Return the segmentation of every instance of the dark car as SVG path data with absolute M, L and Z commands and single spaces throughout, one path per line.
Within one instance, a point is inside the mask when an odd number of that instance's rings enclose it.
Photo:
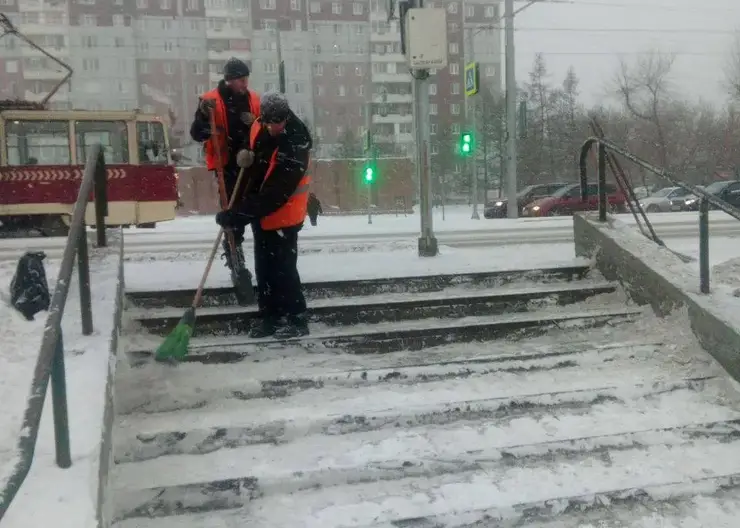
M 572 184 L 562 188 L 550 196 L 533 202 L 524 207 L 522 216 L 529 217 L 550 216 L 571 215 L 576 212 L 598 210 L 598 187 L 596 183 L 588 184 L 586 201 L 582 201 L 580 184 Z M 623 213 L 626 209 L 626 197 L 613 184 L 606 184 L 607 202 L 611 211 Z
M 722 200 L 735 207 L 740 208 L 740 180 L 731 180 L 727 181 L 717 181 L 707 186 L 704 190 Z M 690 195 L 685 202 L 685 210 L 696 211 L 699 209 L 699 204 L 700 200 L 696 196 Z M 708 204 L 710 209 L 717 209 L 712 204 Z
M 524 207 L 528 204 L 536 200 L 552 195 L 553 193 L 569 184 L 567 183 L 548 183 L 542 184 L 530 185 L 520 190 L 517 195 L 519 214 L 521 214 Z M 508 214 L 508 199 L 502 198 L 497 200 L 487 203 L 484 209 L 484 217 L 488 219 L 497 218 L 505 218 Z

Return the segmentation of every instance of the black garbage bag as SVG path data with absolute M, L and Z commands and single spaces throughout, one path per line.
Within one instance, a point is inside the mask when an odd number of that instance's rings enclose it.
M 26 252 L 19 260 L 16 271 L 10 285 L 12 305 L 28 320 L 34 320 L 34 316 L 39 312 L 50 309 L 50 294 L 43 260 L 47 257 L 44 252 Z

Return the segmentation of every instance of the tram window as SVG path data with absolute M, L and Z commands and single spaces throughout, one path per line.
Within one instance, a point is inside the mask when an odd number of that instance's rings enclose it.
M 141 165 L 148 164 L 165 165 L 169 163 L 169 158 L 167 150 L 167 144 L 165 140 L 165 131 L 162 122 L 137 122 L 137 134 L 139 154 L 139 161 Z
M 85 164 L 87 152 L 94 144 L 102 144 L 106 164 L 124 164 L 129 163 L 128 138 L 127 125 L 125 121 L 77 121 L 75 125 L 77 148 L 77 164 Z
M 22 120 L 20 121 L 6 121 L 6 144 L 8 159 L 8 165 L 13 166 L 40 165 L 69 165 L 71 161 L 69 134 L 69 123 L 65 121 L 48 121 Z

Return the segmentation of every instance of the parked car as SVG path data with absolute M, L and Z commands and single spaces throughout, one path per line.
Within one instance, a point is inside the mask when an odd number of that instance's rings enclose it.
M 735 207 L 740 208 L 740 180 L 728 180 L 726 181 L 717 181 L 705 187 L 705 191 Z M 700 198 L 691 195 L 686 198 L 684 206 L 685 210 L 696 211 L 699 209 Z M 709 209 L 717 209 L 711 203 Z
M 551 195 L 556 191 L 570 184 L 564 183 L 549 183 L 543 184 L 530 185 L 520 190 L 517 194 L 518 209 L 520 216 L 524 206 L 534 201 Z M 484 209 L 484 217 L 488 219 L 497 218 L 503 218 L 507 217 L 508 211 L 508 200 L 503 198 L 487 203 Z
M 580 184 L 571 184 L 557 191 L 551 196 L 534 201 L 523 208 L 522 216 L 528 217 L 552 216 L 571 215 L 576 212 L 598 210 L 598 188 L 597 183 L 587 185 L 587 199 L 582 202 Z M 626 212 L 626 197 L 612 184 L 607 184 L 607 201 L 612 212 Z
M 691 193 L 680 187 L 667 187 L 657 191 L 651 195 L 641 200 L 640 203 L 643 210 L 649 213 L 678 211 L 682 211 L 685 200 Z

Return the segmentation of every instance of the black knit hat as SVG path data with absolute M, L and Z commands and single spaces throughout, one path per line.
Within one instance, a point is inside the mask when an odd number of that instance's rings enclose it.
M 274 123 L 280 123 L 287 120 L 291 114 L 289 103 L 284 94 L 277 92 L 267 92 L 262 95 L 260 107 L 261 117 L 262 122 L 267 124 Z
M 224 80 L 229 81 L 250 76 L 250 70 L 246 63 L 232 56 L 226 63 L 223 70 L 224 76 Z

